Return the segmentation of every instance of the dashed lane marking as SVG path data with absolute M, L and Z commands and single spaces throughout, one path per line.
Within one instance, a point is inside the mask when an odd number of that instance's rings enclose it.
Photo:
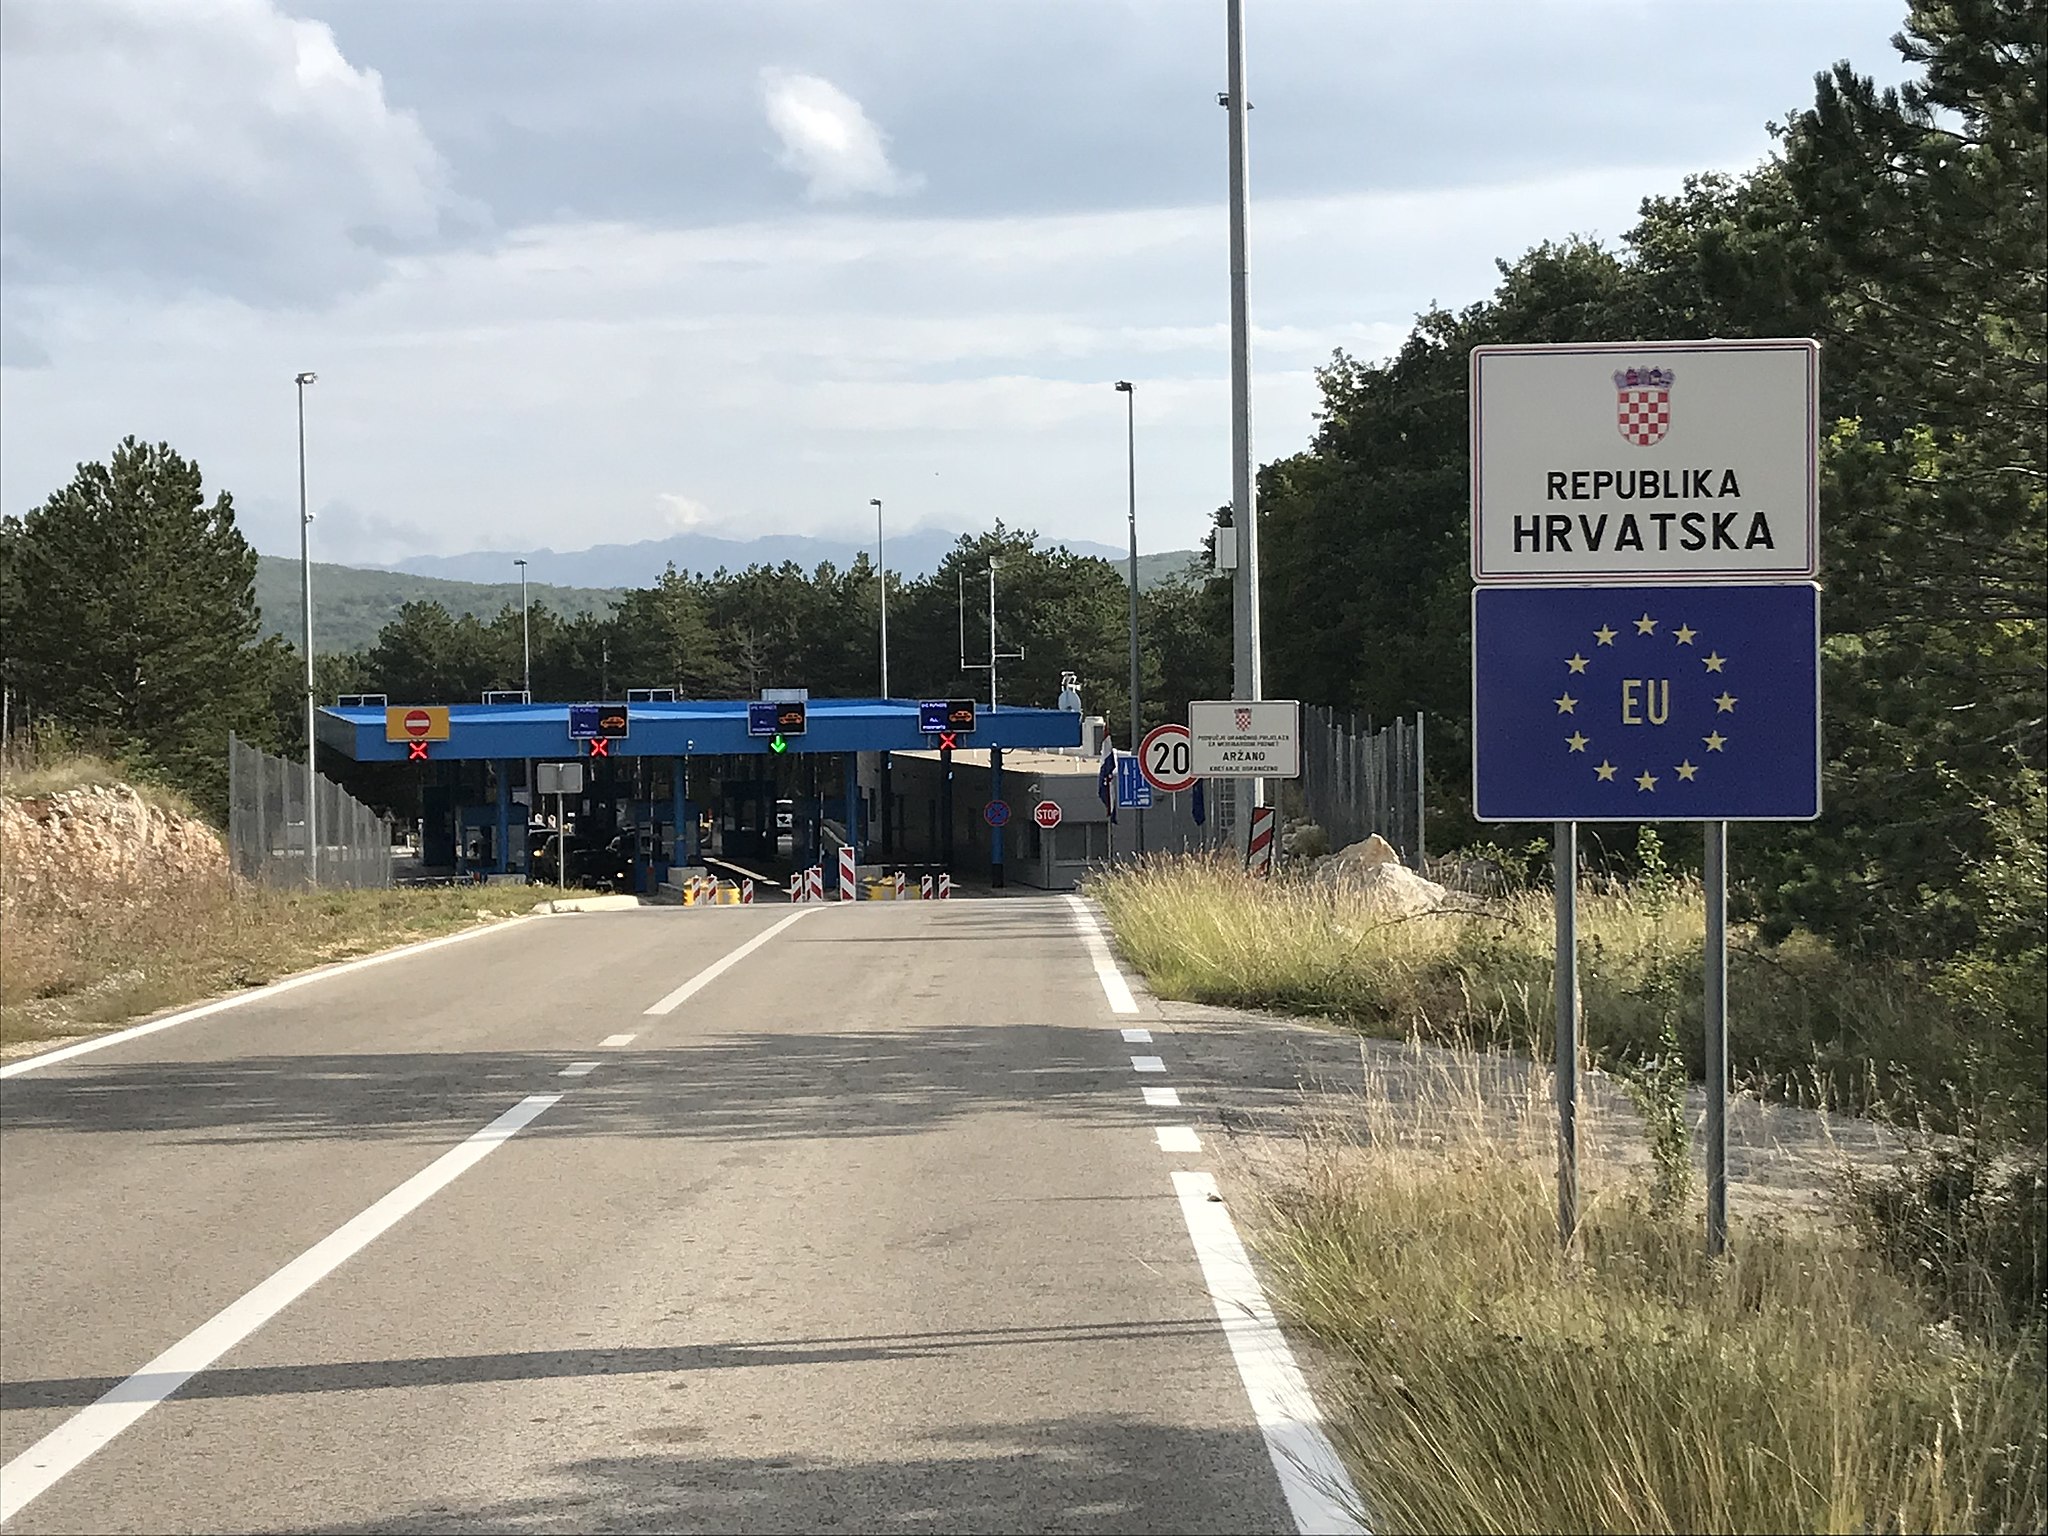
M 645 1016 L 665 1016 L 740 961 L 769 942 L 781 932 L 811 914 L 817 908 L 805 907 L 782 918 L 762 932 L 711 964 L 645 1010 Z
M 1156 1137 L 1160 1150 L 1170 1152 L 1197 1152 L 1201 1150 L 1201 1143 L 1195 1129 L 1190 1126 L 1162 1126 L 1156 1128 Z
M 1143 1086 L 1141 1090 L 1145 1104 L 1151 1107 L 1178 1107 L 1181 1103 L 1177 1090 L 1171 1087 Z
M 1162 1073 L 1166 1070 L 1162 1057 L 1138 1055 L 1130 1058 L 1133 1070 L 1144 1073 Z
M 597 1068 L 601 1063 L 593 1060 L 574 1062 L 559 1071 L 558 1076 L 572 1078 L 587 1076 Z
M 1121 1031 L 1123 1042 L 1131 1044 L 1147 1044 L 1152 1043 L 1152 1035 L 1148 1028 L 1126 1028 Z
M 1084 899 L 1070 894 L 1065 899 L 1069 903 L 1075 923 L 1108 1001 L 1111 1011 L 1117 1014 L 1136 1014 L 1138 1007 L 1127 983 L 1118 969 L 1099 926 Z
M 619 1033 L 608 1036 L 600 1042 L 600 1048 L 617 1048 L 627 1046 L 638 1037 L 633 1033 Z

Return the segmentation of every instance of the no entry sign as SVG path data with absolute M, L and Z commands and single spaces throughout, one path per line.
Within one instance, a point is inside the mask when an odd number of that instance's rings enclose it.
M 1063 817 L 1060 805 L 1048 800 L 1039 802 L 1033 812 L 1033 820 L 1038 827 L 1048 830 L 1058 827 Z
M 450 712 L 446 706 L 386 707 L 386 740 L 393 742 L 447 741 L 450 735 Z

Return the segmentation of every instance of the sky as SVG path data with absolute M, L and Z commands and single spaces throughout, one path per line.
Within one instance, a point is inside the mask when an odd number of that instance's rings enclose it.
M 304 399 L 314 558 L 366 564 L 479 549 L 574 549 L 676 533 L 866 535 L 881 497 L 892 529 L 1012 527 L 1121 545 L 1126 511 L 1126 403 L 1113 381 L 1133 380 L 1140 547 L 1194 547 L 1230 490 L 1225 0 L 337 0 L 0 0 L 0 512 L 21 516 L 130 433 L 194 457 L 263 552 L 298 554 L 295 374 L 318 372 Z M 1770 153 L 1769 123 L 1811 102 L 1813 75 L 1840 58 L 1892 82 L 1904 0 L 1246 0 L 1254 446 L 1261 463 L 1305 448 L 1315 427 L 1315 369 L 1334 352 L 1384 357 L 1428 305 L 1465 306 L 1492 290 L 1496 260 L 1573 233 L 1617 240 L 1646 196 L 1675 192 L 1689 171 L 1746 171 Z

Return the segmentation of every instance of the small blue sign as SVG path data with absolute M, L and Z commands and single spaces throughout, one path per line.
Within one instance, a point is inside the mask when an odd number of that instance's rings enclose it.
M 568 706 L 569 739 L 580 741 L 599 739 L 623 739 L 629 735 L 630 715 L 628 706 L 620 704 L 585 704 Z
M 1795 584 L 1590 588 L 1488 586 L 1473 592 L 1474 810 L 1482 821 L 1809 820 L 1820 813 L 1819 606 L 1817 585 Z
M 750 701 L 748 707 L 748 733 L 750 737 L 772 737 L 779 734 L 778 713 L 780 706 L 774 701 Z
M 1011 810 L 1007 802 L 1000 800 L 991 800 L 985 804 L 983 812 L 984 819 L 990 827 L 999 829 L 1006 826 L 1011 817 Z
M 1119 752 L 1116 760 L 1117 802 L 1119 808 L 1148 809 L 1154 805 L 1152 785 L 1143 777 L 1141 760 L 1137 754 Z

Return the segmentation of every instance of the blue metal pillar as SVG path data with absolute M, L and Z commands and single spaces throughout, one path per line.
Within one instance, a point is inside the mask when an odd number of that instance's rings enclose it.
M 860 856 L 858 782 L 858 758 L 856 753 L 848 752 L 843 754 L 844 774 L 844 817 L 848 842 L 855 850 L 856 864 Z
M 509 871 L 509 848 L 511 793 L 509 778 L 509 761 L 498 760 L 494 763 L 497 793 L 496 873 L 503 874 Z
M 690 858 L 690 844 L 696 843 L 696 825 L 686 818 L 690 813 L 690 798 L 686 792 L 690 786 L 690 759 L 678 757 L 668 777 L 670 812 L 674 821 L 674 849 L 670 855 L 670 864 L 694 864 L 694 858 Z
M 1005 829 L 1001 826 L 991 826 L 991 887 L 997 889 L 1005 888 Z M 992 801 L 1003 800 L 1003 755 L 1001 747 L 990 747 L 990 796 Z

